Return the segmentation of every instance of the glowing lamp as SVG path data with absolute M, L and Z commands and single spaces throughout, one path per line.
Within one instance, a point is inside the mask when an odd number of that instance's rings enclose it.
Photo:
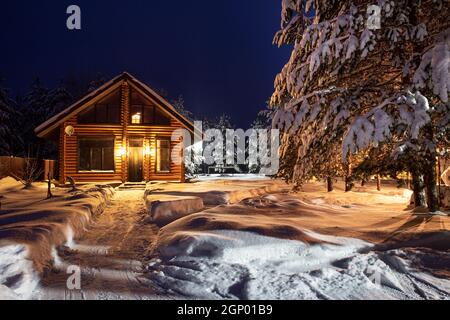
M 126 148 L 125 147 L 121 147 L 119 150 L 119 155 L 121 156 L 125 156 L 126 154 Z
M 147 146 L 146 148 L 145 146 L 144 152 L 146 156 L 153 156 L 154 158 L 155 154 L 155 149 L 150 147 L 151 146 Z
M 132 124 L 140 124 L 141 122 L 141 113 L 137 113 L 133 115 L 132 116 Z

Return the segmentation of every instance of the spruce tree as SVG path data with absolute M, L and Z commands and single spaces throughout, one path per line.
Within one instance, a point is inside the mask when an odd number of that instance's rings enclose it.
M 50 157 L 53 151 L 49 143 L 44 140 L 40 139 L 36 136 L 34 131 L 36 127 L 45 121 L 49 118 L 49 91 L 38 78 L 33 80 L 30 90 L 26 93 L 21 101 L 21 111 L 23 115 L 21 127 L 22 129 L 21 138 L 23 142 L 22 148 L 24 157 L 31 157 L 35 158 L 42 157 Z
M 436 185 L 433 172 L 437 145 L 447 143 L 449 122 L 449 110 L 448 94 L 450 87 L 449 39 L 450 35 L 448 18 L 443 10 L 443 2 L 438 0 L 432 1 L 404 0 L 396 1 L 380 0 L 374 9 L 372 1 L 300 0 L 282 0 L 282 27 L 275 37 L 275 44 L 294 46 L 290 59 L 276 79 L 271 104 L 277 111 L 272 124 L 282 130 L 281 163 L 279 175 L 300 185 L 313 176 L 325 175 L 327 164 L 331 161 L 340 161 L 347 165 L 351 154 L 361 154 L 386 142 L 393 147 L 389 154 L 400 162 L 400 154 L 413 156 L 419 160 L 413 165 L 419 168 L 407 167 L 413 174 L 426 176 L 428 195 L 428 205 L 431 211 L 437 210 Z M 362 157 L 352 156 L 361 161 Z
M 186 108 L 184 99 L 182 95 L 179 95 L 177 99 L 173 100 L 172 101 L 171 103 L 176 110 L 182 115 L 188 119 L 192 120 L 193 118 L 193 113 Z
M 17 148 L 17 139 L 14 133 L 15 133 L 16 128 L 15 124 L 20 115 L 16 108 L 17 107 L 13 100 L 9 96 L 8 90 L 0 86 L 0 155 L 4 155 L 9 156 L 15 155 L 15 151 Z

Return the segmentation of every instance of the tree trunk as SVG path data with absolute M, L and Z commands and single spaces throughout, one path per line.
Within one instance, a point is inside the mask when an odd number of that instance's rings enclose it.
M 441 168 L 441 164 L 439 156 L 437 159 L 437 163 L 438 169 L 437 167 L 438 173 L 437 172 L 438 186 L 438 196 L 439 206 L 444 205 L 442 204 L 441 191 L 441 174 L 442 176 Z
M 427 163 L 426 163 L 424 172 L 426 180 L 426 186 L 427 186 L 426 190 L 428 208 L 431 212 L 435 212 L 439 210 L 439 198 L 437 193 L 437 189 L 436 184 L 437 186 L 436 171 L 436 161 L 437 153 L 435 148 L 433 148 L 428 156 Z M 428 139 L 432 142 L 434 141 L 434 133 L 433 128 L 430 123 L 426 128 L 425 132 Z
M 410 173 L 408 170 L 407 175 L 407 188 L 410 189 L 411 189 Z
M 346 165 L 345 172 L 346 170 L 345 177 L 345 192 L 350 192 L 353 186 L 351 179 L 350 180 L 351 174 L 351 164 L 350 159 L 349 157 L 348 162 Z
M 345 176 L 345 192 L 348 192 L 352 190 L 353 184 L 351 180 L 348 176 Z
M 424 176 L 416 171 L 412 171 L 412 180 L 414 195 L 414 201 L 415 207 L 424 206 L 426 206 L 425 196 L 424 187 Z
M 377 189 L 379 191 L 381 191 L 381 182 L 380 175 L 376 175 Z
M 426 172 L 426 191 L 428 210 L 429 208 L 430 212 L 435 212 L 439 210 L 439 199 L 437 190 L 436 169 L 436 161 L 434 157 L 434 162 L 432 159 L 430 162 L 427 166 L 425 170 Z
M 366 183 L 366 181 L 367 180 L 363 179 L 361 181 L 361 187 L 364 187 Z
M 327 177 L 327 190 L 328 192 L 332 192 L 333 190 L 333 182 L 331 177 Z

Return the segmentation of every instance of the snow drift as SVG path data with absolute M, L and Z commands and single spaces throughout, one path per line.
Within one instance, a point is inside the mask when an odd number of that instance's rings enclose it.
M 154 258 L 148 265 L 148 277 L 170 292 L 196 298 L 219 299 L 450 299 L 450 264 L 449 255 L 450 231 L 445 227 L 449 220 L 447 216 L 416 216 L 405 210 L 411 193 L 404 190 L 386 186 L 381 192 L 360 188 L 362 192 L 344 192 L 338 189 L 331 193 L 318 184 L 305 185 L 306 192 L 295 194 L 273 194 L 250 198 L 233 205 L 223 205 L 181 218 L 161 228 L 153 248 Z
M 304 231 L 310 237 L 316 239 L 315 245 L 298 241 L 273 238 L 242 231 L 220 230 L 208 232 L 181 232 L 166 243 L 160 245 L 159 250 L 161 259 L 155 259 L 148 265 L 149 277 L 156 281 L 164 288 L 189 297 L 217 299 L 450 299 L 450 281 L 423 273 L 413 261 L 421 252 L 406 252 L 399 250 L 383 252 L 370 251 L 372 244 L 356 239 L 320 235 L 310 231 Z
M 170 196 L 183 197 L 197 197 L 202 199 L 205 206 L 213 206 L 227 204 L 234 204 L 246 198 L 277 192 L 287 192 L 291 187 L 282 181 L 278 180 L 273 180 L 259 176 L 252 179 L 253 175 L 244 175 L 244 177 L 240 177 L 236 175 L 227 180 L 222 176 L 220 180 L 218 177 L 208 177 L 208 179 L 201 179 L 200 181 L 188 184 L 178 184 L 162 183 L 158 184 L 156 188 L 146 190 L 146 194 L 150 194 L 156 198 L 159 196 L 164 197 Z M 248 182 L 242 179 L 250 179 Z
M 191 197 L 175 196 L 165 195 L 153 196 L 150 190 L 146 190 L 144 197 L 146 206 L 150 216 L 150 221 L 161 226 L 165 225 L 175 220 L 195 212 L 201 211 L 204 207 L 203 200 L 199 197 Z
M 28 259 L 29 253 L 28 249 L 26 246 L 18 244 L 11 244 L 0 247 L 0 300 L 11 299 L 29 299 L 39 283 L 39 277 L 33 266 L 33 262 Z
M 113 195 L 115 190 L 108 186 L 85 186 L 74 192 L 59 188 L 53 188 L 54 197 L 46 200 L 46 189 L 44 184 L 38 184 L 26 189 L 19 183 L 10 178 L 0 180 L 2 208 L 0 218 L 0 298 L 23 299 L 28 299 L 39 282 L 39 275 L 53 267 L 55 248 L 61 245 L 71 245 L 73 239 L 82 235 L 85 231 L 94 215 L 101 213 Z

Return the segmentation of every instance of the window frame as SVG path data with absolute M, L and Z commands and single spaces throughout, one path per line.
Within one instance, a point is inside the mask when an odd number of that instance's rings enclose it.
M 171 167 L 172 162 L 171 151 L 172 153 L 171 138 L 169 137 L 156 137 L 155 142 L 155 173 L 158 174 L 165 174 L 170 173 L 172 172 Z M 169 150 L 169 170 L 159 171 L 158 170 L 158 160 L 159 162 L 158 150 L 161 148 L 158 148 L 158 141 L 167 141 L 169 146 L 168 148 Z
M 116 173 L 116 152 L 115 148 L 116 136 L 79 136 L 77 139 L 77 172 L 80 173 Z M 91 170 L 81 168 L 81 163 L 80 158 L 81 150 L 80 145 L 82 140 L 101 140 L 108 141 L 112 142 L 113 157 L 112 161 L 113 165 L 113 169 L 91 169 Z M 107 147 L 101 147 L 102 155 L 101 164 L 102 168 L 104 167 L 104 149 Z M 92 151 L 93 147 L 90 147 L 90 157 L 89 161 L 90 161 L 92 165 Z
M 131 88 L 130 91 L 129 116 L 127 121 L 129 125 L 134 126 L 170 126 L 171 122 L 170 115 L 165 114 L 163 110 L 153 101 L 144 96 L 137 90 Z M 130 111 L 134 108 L 139 108 L 139 112 L 141 116 L 141 122 L 138 124 L 132 122 L 132 116 L 137 113 Z M 151 108 L 151 122 L 145 122 L 145 108 L 147 107 Z M 157 115 L 158 113 L 162 114 L 167 120 L 167 123 L 162 122 L 157 124 Z M 137 94 L 141 96 L 141 98 L 147 103 L 142 103 L 143 101 L 137 101 L 136 104 L 133 100 L 133 94 Z
M 156 106 L 154 105 L 133 104 L 130 104 L 129 120 L 129 124 L 138 126 L 141 125 L 146 125 L 148 126 L 155 125 L 155 114 Z M 139 108 L 140 118 L 141 122 L 139 123 L 133 123 L 132 118 L 134 114 L 136 114 L 137 113 L 131 110 L 134 108 Z M 151 115 L 152 122 L 146 122 L 144 121 L 145 117 L 145 107 L 149 107 L 152 108 Z
M 77 115 L 77 123 L 83 125 L 101 124 L 120 125 L 122 121 L 121 120 L 121 110 L 122 106 L 121 101 L 121 95 L 120 90 L 118 92 L 114 91 L 104 97 L 95 103 L 90 105 L 82 111 Z M 81 120 L 83 112 L 87 112 L 88 111 L 93 112 L 94 116 L 94 121 L 83 121 Z M 106 119 L 103 121 L 99 121 L 98 116 L 99 113 L 98 108 L 105 107 L 106 105 Z M 104 101 L 110 99 L 112 95 L 118 95 L 118 103 L 101 103 Z M 117 121 L 110 121 L 110 118 L 114 109 L 118 109 Z M 90 111 L 89 109 L 94 109 Z

